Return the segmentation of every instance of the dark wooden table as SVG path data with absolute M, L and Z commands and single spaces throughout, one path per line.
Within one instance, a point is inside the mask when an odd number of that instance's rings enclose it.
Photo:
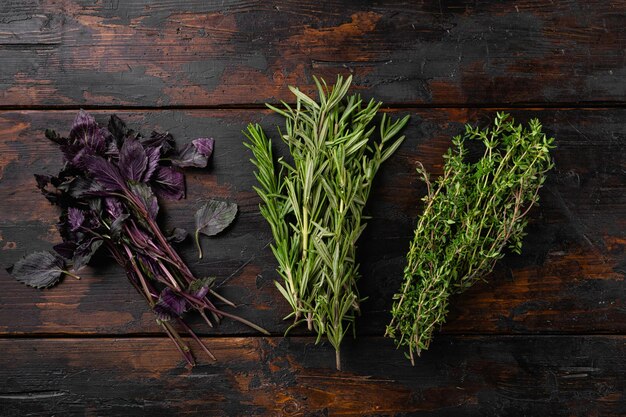
M 153 1 L 4 0 L 0 5 L 0 339 L 0 416 L 85 415 L 248 415 L 617 416 L 626 414 L 626 283 L 626 3 L 622 1 L 467 1 L 379 2 L 269 1 Z M 80 107 L 89 109 L 102 122 L 113 111 L 148 133 L 152 129 L 169 130 L 181 144 L 201 135 L 216 138 L 216 153 L 211 169 L 187 172 L 188 200 L 164 205 L 163 225 L 192 228 L 192 213 L 203 198 L 217 196 L 238 202 L 241 214 L 227 235 L 203 241 L 207 258 L 199 262 L 190 242 L 180 247 L 183 257 L 198 276 L 230 277 L 221 291 L 240 303 L 239 312 L 270 330 L 272 337 L 263 337 L 231 321 L 212 331 L 194 321 L 218 360 L 187 370 L 177 351 L 156 325 L 154 316 L 120 270 L 105 259 L 86 269 L 81 281 L 67 280 L 56 288 L 39 292 L 15 282 L 3 269 L 32 250 L 45 250 L 60 239 L 54 227 L 58 214 L 36 190 L 33 173 L 52 173 L 60 167 L 60 154 L 42 135 L 47 126 L 66 132 L 75 113 Z M 287 305 L 273 286 L 276 264 L 267 245 L 272 238 L 259 212 L 251 165 L 241 131 L 250 120 L 269 128 L 279 120 L 264 110 L 263 103 L 291 99 L 287 85 L 297 85 L 311 92 L 312 74 L 334 80 L 337 74 L 354 74 L 354 91 L 385 101 L 393 114 L 412 114 L 405 143 L 382 170 L 368 209 L 373 218 L 359 244 L 364 302 L 356 339 L 344 343 L 344 372 L 335 372 L 332 349 L 300 329 L 285 339 Z M 441 172 L 442 154 L 465 122 L 486 123 L 499 108 L 508 110 L 521 121 L 537 116 L 557 139 L 556 166 L 541 194 L 541 207 L 534 209 L 522 256 L 507 256 L 486 282 L 453 299 L 449 320 L 414 368 L 383 334 L 392 294 L 399 284 L 406 250 L 424 191 L 413 169 L 420 160 L 434 173 Z

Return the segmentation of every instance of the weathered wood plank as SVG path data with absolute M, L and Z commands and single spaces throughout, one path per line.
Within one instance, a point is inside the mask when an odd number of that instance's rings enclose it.
M 209 338 L 205 340 L 212 348 L 219 361 L 202 364 L 191 370 L 185 369 L 176 351 L 167 339 L 36 339 L 0 340 L 3 355 L 0 361 L 0 412 L 4 416 L 46 415 L 81 416 L 135 415 L 288 416 L 418 416 L 504 416 L 535 415 L 564 416 L 620 416 L 626 411 L 626 340 L 625 336 L 467 337 L 441 336 L 413 368 L 389 340 L 365 337 L 344 349 L 344 372 L 333 371 L 334 356 L 330 346 L 315 346 L 312 338 Z
M 183 2 L 138 0 L 91 2 L 75 0 L 7 0 L 0 3 L 0 104 L 4 106 L 105 105 L 135 105 L 142 106 L 239 104 L 291 98 L 286 86 L 293 83 L 309 90 L 314 74 L 334 79 L 337 73 L 354 73 L 357 86 L 365 93 L 393 103 L 552 103 L 626 100 L 626 4 L 621 2 L 557 0 L 547 4 L 531 1 L 501 2 L 492 1 L 416 2 L 383 1 L 368 5 L 360 1 L 284 1 L 275 4 L 263 0 L 210 2 L 196 0 Z
M 580 332 L 606 333 L 626 331 L 625 289 L 624 276 L 626 265 L 626 165 L 623 152 L 626 141 L 626 109 L 529 109 L 514 112 L 522 120 L 536 115 L 544 122 L 546 129 L 557 137 L 556 168 L 550 175 L 548 185 L 542 192 L 541 207 L 534 210 L 522 256 L 507 256 L 489 280 L 453 300 L 450 319 L 442 331 L 455 333 Z M 278 119 L 256 110 L 180 111 L 124 112 L 120 115 L 133 124 L 171 131 L 180 142 L 207 135 L 216 137 L 216 151 L 212 169 L 188 171 L 188 199 L 180 202 L 164 202 L 164 225 L 193 228 L 192 214 L 202 198 L 215 196 L 232 199 L 240 205 L 240 216 L 228 233 L 213 239 L 204 239 L 207 257 L 200 263 L 191 242 L 181 246 L 181 253 L 199 276 L 216 276 L 221 280 L 234 273 L 223 292 L 242 305 L 239 312 L 280 335 L 288 325 L 280 320 L 289 310 L 273 286 L 275 262 L 267 245 L 271 240 L 268 228 L 258 212 L 258 199 L 251 189 L 255 182 L 241 132 L 248 121 L 259 121 L 269 129 Z M 369 211 L 374 216 L 359 244 L 363 278 L 359 285 L 367 298 L 357 327 L 362 334 L 382 335 L 392 295 L 399 286 L 407 247 L 424 190 L 413 170 L 418 159 L 435 173 L 440 172 L 443 152 L 466 120 L 485 122 L 494 114 L 488 110 L 448 109 L 424 109 L 407 111 L 414 115 L 406 131 L 408 140 L 384 167 L 376 184 Z M 82 281 L 68 280 L 52 290 L 39 291 L 20 285 L 0 269 L 0 333 L 130 334 L 160 332 L 143 300 L 126 281 L 121 270 L 101 258 L 98 268 L 85 270 Z M 67 111 L 53 112 L 0 112 L 0 262 L 4 268 L 31 251 L 46 249 L 59 239 L 55 230 L 57 212 L 37 193 L 32 173 L 54 173 L 61 159 L 54 146 L 43 138 L 43 129 L 50 126 L 64 132 L 75 113 Z M 226 322 L 217 332 L 224 334 L 249 334 L 247 328 Z M 108 112 L 98 112 L 97 119 L 104 121 Z

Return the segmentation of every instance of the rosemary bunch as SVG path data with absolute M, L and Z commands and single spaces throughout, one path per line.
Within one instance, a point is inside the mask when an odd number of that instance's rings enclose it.
M 395 301 L 391 311 L 393 318 L 385 334 L 395 339 L 396 345 L 408 348 L 410 360 L 414 364 L 414 352 L 419 356 L 422 349 L 428 349 L 435 328 L 445 322 L 450 295 L 463 291 L 492 271 L 495 262 L 502 257 L 507 246 L 515 253 L 520 253 L 529 209 L 539 201 L 538 192 L 553 164 L 550 154 L 554 139 L 546 137 L 538 120 L 532 119 L 528 126 L 515 125 L 514 120 L 504 113 L 498 113 L 493 127 L 482 130 L 467 125 L 464 135 L 453 138 L 454 149 L 450 148 L 445 156 L 444 174 L 433 184 L 422 165 L 417 170 L 427 185 L 428 192 L 424 199 L 425 207 L 416 227 L 414 238 L 408 252 L 403 284 L 399 293 L 394 296 Z M 484 145 L 484 155 L 475 164 L 467 161 L 466 141 L 478 141 Z
M 394 122 L 384 115 L 378 128 L 380 139 L 377 143 L 371 139 L 377 129 L 373 121 L 382 103 L 372 100 L 365 102 L 357 95 L 346 96 L 352 80 L 338 77 L 336 85 L 331 88 L 322 80 L 315 80 L 319 93 L 319 103 L 296 88 L 289 88 L 296 97 L 295 108 L 283 103 L 284 109 L 267 106 L 285 118 L 285 130 L 279 134 L 288 147 L 293 161 L 292 165 L 280 157 L 275 163 L 271 143 L 259 125 L 249 125 L 246 134 L 249 141 L 246 145 L 254 154 L 252 161 L 258 170 L 255 174 L 260 186 L 254 188 L 263 201 L 259 209 L 271 228 L 274 239 L 272 250 L 278 262 L 278 271 L 284 283 L 274 282 L 280 292 L 286 299 L 294 311 L 284 319 L 293 318 L 294 323 L 288 330 L 305 321 L 309 330 L 316 331 L 319 341 L 324 334 L 336 350 L 336 367 L 340 370 L 340 345 L 344 336 L 354 324 L 355 312 L 359 311 L 360 298 L 356 287 L 359 274 L 355 256 L 356 243 L 365 227 L 363 210 L 369 195 L 373 179 L 381 164 L 390 157 L 403 141 L 404 137 L 395 138 L 408 120 L 408 116 Z

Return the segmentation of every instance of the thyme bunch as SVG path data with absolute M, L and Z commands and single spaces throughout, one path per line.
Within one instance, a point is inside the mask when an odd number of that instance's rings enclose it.
M 284 283 L 275 282 L 277 288 L 289 303 L 293 311 L 285 319 L 293 318 L 294 322 L 287 331 L 305 321 L 308 329 L 317 333 L 317 342 L 325 335 L 336 351 L 336 366 L 340 369 L 340 345 L 344 336 L 354 325 L 355 313 L 359 312 L 360 297 L 356 286 L 359 275 L 356 259 L 356 242 L 366 226 L 363 210 L 368 198 L 374 177 L 382 163 L 392 155 L 405 138 L 396 136 L 408 121 L 408 116 L 393 122 L 384 114 L 378 127 L 373 122 L 382 103 L 372 100 L 365 102 L 357 95 L 346 96 L 352 80 L 339 77 L 332 89 L 322 80 L 315 79 L 319 95 L 319 103 L 294 87 L 289 88 L 296 98 L 295 108 L 283 103 L 284 108 L 268 107 L 285 118 L 285 130 L 279 135 L 289 149 L 293 164 L 280 157 L 275 162 L 271 143 L 259 125 L 249 125 L 246 134 L 249 141 L 245 144 L 253 153 L 259 187 L 254 187 L 262 201 L 260 211 L 271 227 L 274 240 L 272 250 L 278 262 L 278 272 Z M 380 136 L 379 141 L 371 140 L 377 129 Z
M 483 130 L 467 125 L 463 136 L 456 136 L 445 157 L 444 174 L 433 184 L 421 163 L 417 170 L 427 185 L 428 193 L 423 199 L 425 206 L 423 213 L 419 218 L 407 258 L 403 284 L 397 294 L 391 311 L 393 318 L 387 328 L 386 335 L 395 339 L 396 346 L 408 348 L 410 361 L 414 364 L 414 353 L 420 355 L 421 350 L 428 349 L 434 329 L 445 322 L 450 295 L 462 292 L 492 271 L 496 261 L 502 258 L 506 247 L 516 253 L 520 253 L 529 210 L 539 201 L 538 192 L 546 178 L 546 173 L 554 166 L 550 154 L 554 140 L 543 133 L 541 123 L 536 119 L 531 120 L 528 126 L 517 125 L 509 115 L 499 112 L 492 127 Z M 478 141 L 484 145 L 484 155 L 475 164 L 467 161 L 468 151 L 465 144 L 469 141 Z

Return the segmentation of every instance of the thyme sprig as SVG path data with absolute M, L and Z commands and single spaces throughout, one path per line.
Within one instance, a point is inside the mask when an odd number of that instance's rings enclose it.
M 554 140 L 543 133 L 541 123 L 536 118 L 530 121 L 528 127 L 518 126 L 508 114 L 498 112 L 493 126 L 483 130 L 467 125 L 464 134 L 455 137 L 445 157 L 444 174 L 433 184 L 421 163 L 417 169 L 427 186 L 427 194 L 423 199 L 425 207 L 416 227 L 415 234 L 408 253 L 403 283 L 400 292 L 395 295 L 391 321 L 385 334 L 395 339 L 397 346 L 408 348 L 410 361 L 414 364 L 414 353 L 420 355 L 421 350 L 428 349 L 434 330 L 445 322 L 450 295 L 464 291 L 492 271 L 497 260 L 501 259 L 507 246 L 515 253 L 520 253 L 529 210 L 539 201 L 538 191 L 545 182 L 546 174 L 554 165 L 550 155 Z M 468 153 L 466 146 L 467 141 L 478 141 L 484 145 L 484 153 L 481 159 L 474 163 L 467 161 Z
M 260 211 L 270 225 L 274 239 L 272 250 L 279 264 L 278 271 L 284 283 L 274 282 L 293 310 L 285 319 L 293 318 L 294 323 L 288 330 L 305 321 L 308 329 L 316 332 L 319 340 L 325 335 L 336 350 L 336 366 L 340 369 L 340 345 L 344 336 L 354 325 L 355 313 L 359 311 L 360 298 L 357 287 L 359 275 L 356 259 L 356 242 L 366 226 L 363 210 L 368 198 L 374 177 L 382 163 L 391 156 L 404 140 L 404 136 L 396 137 L 408 120 L 408 116 L 393 122 L 384 114 L 377 131 L 381 139 L 377 142 L 371 140 L 377 128 L 373 121 L 382 103 L 371 100 L 365 103 L 359 95 L 346 96 L 352 80 L 339 77 L 332 89 L 322 80 L 315 79 L 319 94 L 319 103 L 294 87 L 289 88 L 297 99 L 295 108 L 283 103 L 284 108 L 268 107 L 285 118 L 285 133 L 279 131 L 281 138 L 289 148 L 293 163 L 280 158 L 275 162 L 271 143 L 259 125 L 249 125 L 246 134 L 249 140 L 246 145 L 254 154 L 252 161 L 258 170 L 255 174 L 259 184 L 255 189 L 262 201 Z

